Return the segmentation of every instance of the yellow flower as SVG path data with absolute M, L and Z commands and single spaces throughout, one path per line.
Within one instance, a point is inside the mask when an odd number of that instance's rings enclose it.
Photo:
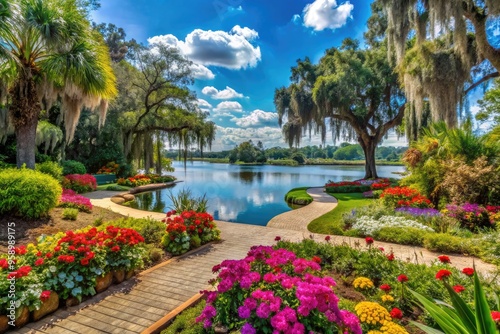
M 374 325 L 378 324 L 382 324 L 392 319 L 389 313 L 386 308 L 375 302 L 364 301 L 359 303 L 355 306 L 355 310 L 361 322 Z
M 353 282 L 353 284 L 354 288 L 364 290 L 370 289 L 374 287 L 374 285 L 372 281 L 368 278 L 364 277 L 357 277 Z
M 390 295 L 388 294 L 386 294 L 382 296 L 381 299 L 384 302 L 386 302 L 390 303 L 394 302 L 394 298 Z
M 371 330 L 366 334 L 383 334 L 383 333 L 377 330 Z
M 401 326 L 391 321 L 385 321 L 380 329 L 381 332 L 385 334 L 409 334 L 404 327 Z

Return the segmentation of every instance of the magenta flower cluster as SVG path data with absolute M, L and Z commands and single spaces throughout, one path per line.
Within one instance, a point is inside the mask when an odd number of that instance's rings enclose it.
M 71 208 L 75 208 L 81 211 L 90 213 L 92 209 L 92 205 L 90 199 L 83 196 L 79 195 L 74 191 L 70 189 L 64 189 L 61 197 L 59 207 Z
M 321 275 L 321 267 L 317 262 L 297 257 L 295 253 L 284 249 L 275 249 L 271 247 L 257 246 L 252 248 L 243 260 L 226 260 L 213 268 L 213 272 L 219 272 L 218 277 L 211 283 L 218 286 L 216 291 L 204 291 L 208 304 L 196 321 L 204 323 L 204 327 L 208 328 L 215 324 L 221 324 L 231 329 L 240 329 L 242 334 L 250 334 L 267 332 L 299 334 L 309 332 L 325 332 L 362 333 L 359 320 L 355 315 L 338 307 L 338 298 L 332 289 L 337 283 L 330 277 Z
M 447 215 L 458 220 L 462 228 L 466 228 L 472 231 L 476 231 L 481 228 L 490 228 L 494 227 L 493 223 L 490 219 L 488 210 L 484 207 L 478 204 L 466 203 L 461 205 L 457 205 L 451 204 L 446 206 Z

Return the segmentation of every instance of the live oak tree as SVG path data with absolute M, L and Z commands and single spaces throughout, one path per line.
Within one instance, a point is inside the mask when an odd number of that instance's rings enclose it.
M 274 101 L 278 112 L 280 125 L 283 125 L 283 132 L 290 146 L 298 145 L 304 132 L 310 131 L 321 134 L 321 139 L 325 141 L 327 130 L 331 131 L 334 139 L 357 140 L 361 146 L 365 155 L 365 178 L 378 178 L 375 162 L 375 150 L 389 130 L 400 124 L 403 119 L 405 111 L 405 98 L 399 87 L 398 78 L 389 64 L 383 47 L 364 50 L 359 49 L 358 42 L 346 38 L 340 48 L 329 49 L 317 65 L 311 63 L 309 59 L 299 60 L 296 67 L 292 68 L 292 85 L 276 89 Z M 286 124 L 281 123 L 286 119 Z
M 86 18 L 87 12 L 79 6 L 80 2 L 73 0 L 0 0 L 0 104 L 3 106 L 0 119 L 11 122 L 15 132 L 17 143 L 17 164 L 20 168 L 24 163 L 29 168 L 34 168 L 35 164 L 36 131 L 40 113 L 43 108 L 48 110 L 55 101 L 60 101 L 64 117 L 66 138 L 68 142 L 72 139 L 82 108 L 99 109 L 102 125 L 106 115 L 108 100 L 116 96 L 115 77 L 111 68 L 107 47 L 103 44 L 101 36 L 92 30 Z M 10 117 L 4 117 L 7 109 Z M 2 129 L 7 128 L 3 123 Z
M 500 69 L 500 48 L 492 44 L 488 39 L 488 24 L 500 19 L 500 1 L 496 0 L 377 0 L 375 6 L 385 8 L 387 23 L 388 55 L 398 66 L 406 94 L 410 104 L 408 109 L 411 114 L 407 118 L 411 123 L 413 138 L 421 126 L 424 114 L 429 111 L 433 121 L 445 121 L 448 126 L 454 127 L 457 123 L 457 112 L 466 94 L 482 83 L 497 76 Z

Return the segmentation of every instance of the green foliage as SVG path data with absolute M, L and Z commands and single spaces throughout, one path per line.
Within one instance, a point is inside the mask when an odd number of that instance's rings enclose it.
M 271 165 L 286 166 L 298 166 L 299 164 L 296 160 L 292 159 L 281 159 L 277 160 L 269 160 L 268 159 L 267 164 Z
M 0 171 L 0 214 L 10 214 L 23 217 L 36 219 L 47 215 L 50 210 L 56 206 L 62 193 L 62 189 L 59 183 L 52 177 L 40 172 L 22 168 L 24 169 L 6 169 Z
M 233 163 L 239 161 L 243 163 L 265 163 L 267 160 L 264 150 L 260 141 L 259 141 L 255 146 L 251 140 L 242 143 L 234 149 L 231 153 L 229 157 L 230 162 Z
M 474 239 L 468 239 L 455 236 L 449 234 L 439 233 L 428 233 L 424 238 L 424 242 L 423 244 L 425 248 L 431 251 L 437 252 L 448 253 L 455 253 L 472 255 L 479 256 L 481 252 L 479 244 L 475 243 Z
M 291 155 L 291 159 L 295 161 L 299 164 L 304 164 L 306 162 L 306 158 L 305 155 L 300 152 L 296 152 Z
M 397 227 L 384 227 L 374 232 L 373 237 L 377 240 L 407 245 L 422 246 L 424 242 L 424 239 L 429 232 L 427 232 L 424 230 L 415 228 L 407 227 L 403 228 Z
M 103 185 L 104 189 L 108 191 L 127 191 L 131 188 L 125 186 L 117 185 Z M 98 185 L 98 191 L 99 189 L 100 185 L 99 187 Z
M 306 205 L 312 202 L 313 198 L 306 192 L 309 187 L 302 187 L 300 188 L 295 188 L 289 191 L 285 196 L 285 200 L 286 202 L 298 205 Z
M 334 155 L 333 153 L 333 158 L 336 160 L 357 160 L 362 159 L 364 158 L 364 154 L 362 149 L 360 145 L 356 144 L 357 145 L 350 145 L 342 147 L 335 151 Z
M 339 194 L 333 194 L 338 201 L 338 205 L 331 211 L 322 216 L 315 219 L 308 226 L 308 230 L 315 233 L 344 235 L 343 215 L 352 211 L 368 205 L 374 201 L 371 199 L 364 198 L 363 194 L 357 193 L 342 194 L 338 193 Z
M 205 300 L 201 300 L 197 305 L 192 307 L 185 310 L 179 315 L 175 319 L 172 323 L 168 328 L 161 332 L 161 334 L 196 334 L 203 333 L 203 323 L 197 323 L 196 319 L 202 312 L 206 304 Z
M 208 198 L 207 200 L 205 193 L 202 197 L 194 197 L 190 189 L 182 189 L 175 197 L 171 191 L 169 194 L 169 198 L 172 203 L 172 209 L 178 212 L 188 211 L 203 212 L 207 211 Z
M 63 173 L 63 169 L 57 162 L 47 161 L 42 163 L 36 164 L 36 165 L 35 169 L 40 172 L 49 175 L 53 177 L 57 180 L 61 180 Z
M 326 192 L 331 194 L 340 193 L 362 193 L 370 190 L 372 188 L 368 185 L 358 185 L 360 186 L 354 185 L 347 185 L 347 186 L 327 187 L 326 188 Z
M 85 165 L 80 162 L 72 160 L 66 160 L 61 163 L 61 164 L 63 168 L 63 175 L 78 174 L 86 174 L 87 172 Z
M 111 221 L 105 223 L 105 226 L 114 226 L 124 228 L 130 228 L 135 230 L 145 239 L 145 243 L 148 244 L 160 245 L 162 238 L 165 234 L 166 228 L 165 223 L 159 221 L 151 218 L 123 218 Z
M 79 210 L 74 208 L 65 208 L 62 213 L 62 218 L 65 220 L 76 220 L 79 212 Z

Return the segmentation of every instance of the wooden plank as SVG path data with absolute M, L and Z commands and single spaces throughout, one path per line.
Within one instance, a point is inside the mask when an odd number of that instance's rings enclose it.
M 153 286 L 159 290 L 165 292 L 177 292 L 180 294 L 186 295 L 186 297 L 192 296 L 196 292 L 201 288 L 209 284 L 203 283 L 192 284 L 188 286 L 190 287 L 180 286 L 174 282 L 169 281 L 165 281 L 152 277 L 148 276 L 146 279 L 145 277 L 143 283 L 140 287 L 147 288 Z
M 102 305 L 100 305 L 91 309 L 93 312 L 97 312 L 115 319 L 120 320 L 140 326 L 147 327 L 154 323 L 154 320 L 150 320 L 143 318 L 143 314 L 135 314 L 125 313 L 126 308 L 124 308 L 120 311 L 106 307 Z
M 164 309 L 166 308 L 161 309 L 156 307 L 143 304 L 140 303 L 135 300 L 132 301 L 126 298 L 125 299 L 123 295 L 119 296 L 115 296 L 112 301 L 114 304 L 119 305 L 123 307 L 126 307 L 133 308 L 139 311 L 143 311 L 160 316 L 162 316 L 169 312 L 167 311 L 170 309 Z
M 94 308 L 90 308 L 84 310 L 79 314 L 74 317 L 77 317 L 81 315 L 91 319 L 94 324 L 87 324 L 90 326 L 99 330 L 101 329 L 101 326 L 105 328 L 107 332 L 112 332 L 117 327 L 121 328 L 123 334 L 132 333 L 136 333 L 144 330 L 145 326 L 142 326 L 129 321 L 124 320 L 111 316 L 95 311 L 94 312 Z
M 156 314 L 151 313 L 149 312 L 145 309 L 139 309 L 122 305 L 117 303 L 114 300 L 113 302 L 109 301 L 104 301 L 99 304 L 99 306 L 108 308 L 113 310 L 122 312 L 123 314 L 128 316 L 131 317 L 137 317 L 139 313 L 141 317 L 141 318 L 146 319 L 146 320 L 156 322 L 160 317 Z
M 152 297 L 149 294 L 143 293 L 134 289 L 133 291 L 126 295 L 129 300 L 135 301 L 135 302 L 159 308 L 165 308 L 166 311 L 170 306 L 170 309 L 175 308 L 180 302 L 176 300 L 163 299 L 162 301 L 158 300 L 158 296 Z
M 153 285 L 149 286 L 151 287 L 140 286 L 133 290 L 135 291 L 139 291 L 142 293 L 149 293 L 147 294 L 156 296 L 156 299 L 161 299 L 159 300 L 166 298 L 176 300 L 182 302 L 183 302 L 188 298 L 186 294 L 185 293 L 181 294 L 171 291 L 167 291 L 163 292 Z M 195 293 L 198 291 L 194 290 L 191 294 Z
M 51 328 L 50 333 L 61 334 L 65 333 L 66 334 L 78 333 L 93 334 L 101 334 L 105 332 L 100 331 L 85 324 L 75 321 L 76 319 L 68 320 L 54 324 L 54 327 Z

